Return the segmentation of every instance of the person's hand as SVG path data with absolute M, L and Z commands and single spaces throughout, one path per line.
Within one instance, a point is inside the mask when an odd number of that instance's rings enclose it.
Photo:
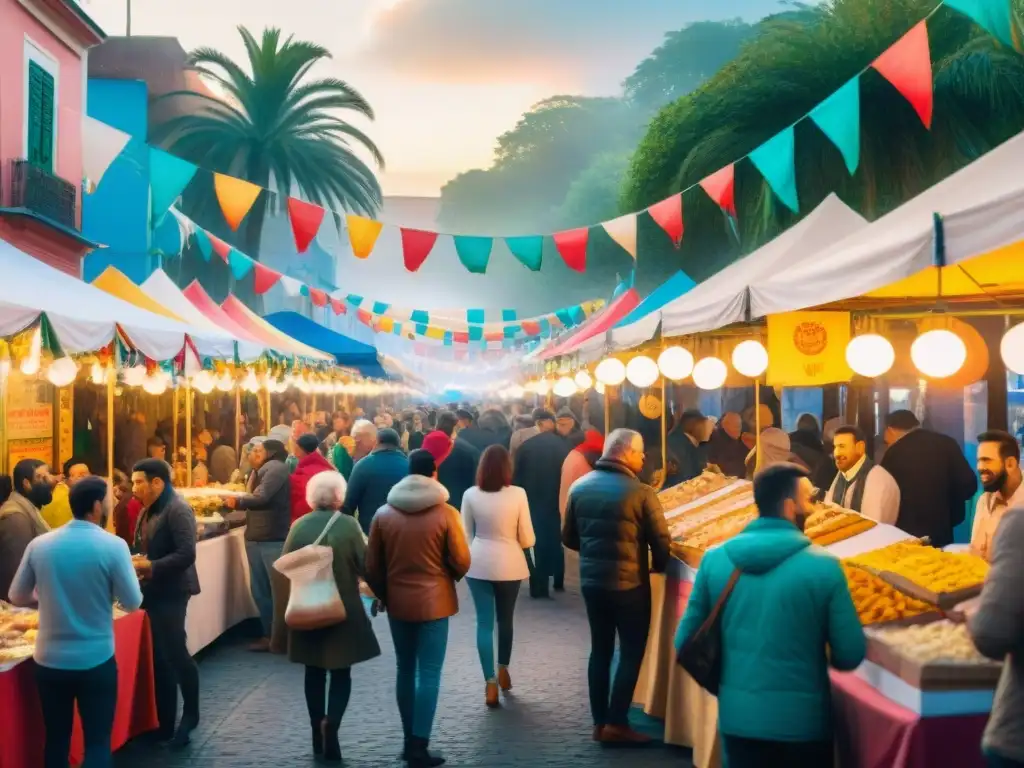
M 237 499 L 234 497 L 228 497 L 224 499 L 224 503 L 227 508 L 233 510 L 237 508 Z
M 143 556 L 133 560 L 133 565 L 137 575 L 140 580 L 144 580 L 150 578 L 152 573 L 152 562 L 146 557 Z

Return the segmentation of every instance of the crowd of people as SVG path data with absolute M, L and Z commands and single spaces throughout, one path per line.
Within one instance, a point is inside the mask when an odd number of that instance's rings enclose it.
M 402 758 L 413 768 L 443 764 L 429 749 L 451 619 L 460 609 L 456 584 L 465 577 L 476 612 L 476 637 L 485 707 L 498 708 L 511 687 L 515 606 L 524 580 L 534 600 L 565 590 L 565 548 L 578 552 L 581 589 L 590 628 L 589 692 L 595 742 L 639 746 L 650 739 L 632 728 L 628 716 L 647 643 L 652 610 L 650 574 L 667 569 L 671 538 L 656 491 L 716 465 L 728 473 L 751 474 L 750 415 L 726 413 L 715 425 L 697 411 L 685 411 L 669 435 L 670 464 L 652 486 L 643 436 L 630 428 L 599 433 L 569 408 L 526 412 L 462 408 L 402 412 L 313 414 L 302 420 L 285 411 L 268 434 L 247 439 L 242 455 L 246 491 L 225 500 L 244 520 L 251 588 L 262 631 L 253 652 L 282 652 L 303 668 L 313 754 L 328 762 L 341 761 L 340 726 L 353 691 L 351 668 L 381 654 L 371 616 L 383 609 L 395 649 L 397 706 L 403 730 Z M 922 428 L 912 413 L 897 410 L 886 419 L 886 451 L 877 464 L 868 455 L 866 437 L 855 427 L 803 417 L 789 436 L 762 414 L 760 470 L 752 477 L 760 519 L 705 557 L 675 640 L 682 650 L 722 603 L 720 728 L 729 766 L 824 765 L 833 755 L 827 668 L 852 669 L 864 659 L 864 638 L 839 562 L 813 546 L 802 531 L 815 499 L 823 496 L 939 545 L 949 543 L 978 482 L 954 440 Z M 38 604 L 41 619 L 35 657 L 45 719 L 47 766 L 66 765 L 74 705 L 82 712 L 87 765 L 108 766 L 117 670 L 113 662 L 112 598 L 124 610 L 146 609 L 152 626 L 159 729 L 150 737 L 183 749 L 200 720 L 200 675 L 186 644 L 185 618 L 189 600 L 202 589 L 196 571 L 196 521 L 163 457 L 148 455 L 134 463 L 128 487 L 110 488 L 75 459 L 57 480 L 42 461 L 21 460 L 0 492 L 0 592 L 19 605 Z M 1017 725 L 1024 714 L 1024 686 L 1014 654 L 1024 630 L 1019 568 L 1024 528 L 1010 512 L 1021 500 L 1020 445 L 1006 432 L 981 434 L 977 468 L 985 492 L 978 501 L 971 547 L 993 563 L 980 603 L 964 610 L 979 649 L 995 659 L 1010 655 L 984 744 L 994 759 L 1024 760 L 1024 740 Z M 331 548 L 333 577 L 346 619 L 318 629 L 292 627 L 287 618 L 292 586 L 274 567 L 279 559 L 316 543 Z M 67 520 L 46 514 L 63 486 Z

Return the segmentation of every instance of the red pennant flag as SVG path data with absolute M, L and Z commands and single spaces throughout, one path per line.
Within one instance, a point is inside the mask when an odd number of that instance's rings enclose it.
M 372 319 L 372 315 L 368 310 L 358 309 L 357 312 L 357 318 L 362 324 L 370 326 Z
M 700 185 L 712 200 L 733 218 L 737 217 L 735 198 L 734 164 L 730 164 L 701 181 Z
M 668 234 L 676 248 L 680 246 L 684 231 L 684 226 L 682 202 L 682 193 L 679 193 L 649 207 L 647 211 L 655 222 Z
M 911 30 L 876 59 L 871 65 L 896 88 L 911 104 L 926 127 L 931 128 L 933 109 L 933 76 L 927 27 L 925 21 L 921 21 Z
M 297 249 L 300 254 L 305 253 L 314 238 L 317 234 L 325 214 L 325 210 L 320 206 L 295 198 L 288 197 L 287 208 Z
M 521 327 L 524 334 L 528 336 L 535 336 L 540 334 L 540 322 L 525 320 L 521 322 Z
M 587 248 L 589 232 L 589 228 L 584 227 L 556 233 L 552 236 L 557 250 L 568 267 L 578 272 L 585 272 L 586 268 Z
M 464 332 L 455 331 L 453 334 L 453 343 L 469 343 L 469 336 L 468 332 Z
M 328 302 L 328 297 L 325 291 L 311 287 L 309 287 L 309 296 L 313 305 L 317 307 L 325 307 Z
M 231 248 L 227 243 L 208 232 L 206 232 L 215 253 L 227 264 L 229 259 L 229 255 Z
M 281 279 L 282 274 L 258 262 L 254 261 L 253 265 L 254 275 L 254 293 L 258 295 L 264 294 Z
M 347 314 L 347 309 L 343 300 L 337 299 L 332 297 L 330 300 L 330 304 L 335 315 L 340 315 Z
M 406 269 L 411 272 L 416 272 L 422 265 L 430 253 L 438 237 L 437 233 L 421 230 L 401 228 L 401 236 L 403 251 L 403 256 Z
M 504 341 L 504 331 L 497 331 L 495 332 L 486 332 L 484 335 L 486 341 Z

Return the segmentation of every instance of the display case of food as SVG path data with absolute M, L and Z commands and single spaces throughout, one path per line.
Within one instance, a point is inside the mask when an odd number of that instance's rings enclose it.
M 197 524 L 197 537 L 207 538 L 225 533 L 230 526 L 227 509 L 223 500 L 228 497 L 237 497 L 245 495 L 245 485 L 238 483 L 221 484 L 213 483 L 202 487 L 181 488 L 177 491 L 189 504 L 196 516 Z
M 671 519 L 678 515 L 688 513 L 695 502 L 720 500 L 722 496 L 718 492 L 728 488 L 739 490 L 750 487 L 750 483 L 707 470 L 699 476 L 658 493 L 658 497 L 667 519 Z
M 844 562 L 843 567 L 851 595 L 861 623 L 866 626 L 875 626 L 917 623 L 925 623 L 939 619 L 941 615 L 935 606 L 903 593 L 879 577 L 866 570 Z
M 32 609 L 18 608 L 0 601 L 0 667 L 18 663 L 32 656 L 39 624 L 39 618 L 38 611 Z
M 820 503 L 815 505 L 816 510 L 805 522 L 804 533 L 816 544 L 820 546 L 827 546 L 863 533 L 875 527 L 876 522 L 856 512 L 828 503 Z

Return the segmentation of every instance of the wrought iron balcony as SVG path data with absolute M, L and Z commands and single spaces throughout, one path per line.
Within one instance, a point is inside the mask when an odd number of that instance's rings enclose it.
M 77 232 L 76 212 L 78 189 L 74 184 L 22 159 L 11 161 L 10 186 L 9 196 L 6 205 L 11 208 L 21 208 L 46 219 L 60 226 Z

